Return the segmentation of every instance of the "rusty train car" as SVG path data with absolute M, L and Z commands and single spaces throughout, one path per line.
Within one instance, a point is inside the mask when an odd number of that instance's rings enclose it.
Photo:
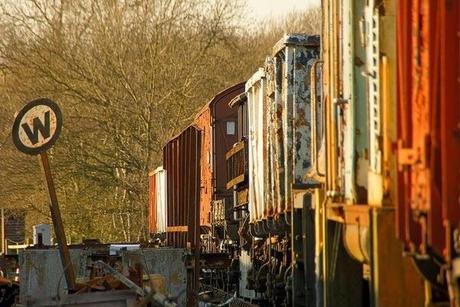
M 193 144 L 199 157 L 165 150 L 163 168 L 151 174 L 151 229 L 165 229 L 167 245 L 192 247 L 195 252 L 194 286 L 199 285 L 233 294 L 253 304 L 266 304 L 274 306 L 425 306 L 431 304 L 459 306 L 459 298 L 460 136 L 460 1 L 332 0 L 322 0 L 322 36 L 288 34 L 277 43 L 263 65 L 248 80 L 221 97 L 222 116 L 232 120 L 222 120 L 220 128 L 213 126 L 218 114 L 211 111 L 211 103 L 198 113 L 193 126 L 196 143 L 180 140 L 181 135 L 169 142 L 165 148 Z M 157 202 L 166 200 L 168 222 L 160 223 Z M 166 198 L 160 195 L 161 176 L 166 176 Z M 179 211 L 194 222 L 188 224 L 175 216 Z M 219 129 L 227 132 L 216 138 Z
M 455 263 L 459 205 L 460 175 L 458 162 L 459 148 L 458 128 L 460 111 L 459 91 L 460 24 L 459 1 L 344 1 L 323 0 L 322 5 L 322 80 L 325 123 L 326 161 L 326 175 L 320 188 L 324 195 L 316 225 L 319 243 L 316 250 L 322 261 L 317 268 L 323 286 L 318 293 L 319 304 L 327 306 L 422 306 L 428 304 L 459 304 Z
M 226 180 L 225 153 L 236 141 L 237 112 L 227 105 L 234 97 L 242 93 L 245 83 L 239 83 L 219 93 L 200 110 L 191 125 L 167 143 L 164 148 L 163 155 L 163 165 L 149 174 L 149 230 L 151 234 L 159 234 L 185 233 L 189 230 L 186 221 L 188 207 L 197 207 L 198 213 L 200 232 L 209 233 L 211 226 L 211 207 L 214 201 L 221 200 L 231 195 L 226 188 Z M 189 189 L 189 184 L 180 180 L 188 180 L 192 175 L 198 178 L 198 183 L 193 189 Z M 176 246 L 186 246 L 187 240 L 184 236 L 180 243 L 171 238 L 169 244 Z M 197 193 L 198 200 L 187 202 L 193 193 Z M 175 220 L 177 216 L 181 216 L 182 220 Z M 176 215 L 179 211 L 183 216 Z
M 413 258 L 426 280 L 431 283 L 433 300 L 443 301 L 449 298 L 452 306 L 458 306 L 460 302 L 458 283 L 460 276 L 459 272 L 460 181 L 460 101 L 460 1 L 407 1 L 398 3 L 398 53 L 397 134 L 397 157 L 399 192 L 397 228 L 405 249 Z

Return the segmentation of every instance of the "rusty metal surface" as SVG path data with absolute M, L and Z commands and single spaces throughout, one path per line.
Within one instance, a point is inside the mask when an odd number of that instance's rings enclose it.
M 324 108 L 326 144 L 326 193 L 327 219 L 342 223 L 345 229 L 342 238 L 347 253 L 337 256 L 333 250 L 327 248 L 336 238 L 329 233 L 330 225 L 322 219 L 317 250 L 324 262 L 317 268 L 324 277 L 325 285 L 320 291 L 325 305 L 345 305 L 332 293 L 335 287 L 346 287 L 346 283 L 360 283 L 362 277 L 328 265 L 334 262 L 338 263 L 349 257 L 369 265 L 371 304 L 387 306 L 419 305 L 424 300 L 423 284 L 412 263 L 403 257 L 393 231 L 394 208 L 398 204 L 397 195 L 395 152 L 391 144 L 396 141 L 396 88 L 400 83 L 396 81 L 396 61 L 395 38 L 401 27 L 395 23 L 396 6 L 404 2 L 391 0 L 376 1 L 356 0 L 322 1 L 323 30 L 322 35 L 322 99 Z M 345 285 L 332 278 L 333 274 L 347 276 Z M 411 293 L 411 297 L 402 299 L 392 293 Z M 410 45 L 402 49 L 413 49 Z M 411 34 L 418 35 L 416 30 Z
M 233 144 L 238 141 L 237 131 L 237 124 L 238 116 L 237 109 L 233 108 L 230 108 L 229 103 L 232 99 L 244 92 L 244 83 L 239 83 L 223 91 L 214 97 L 210 104 L 212 111 L 213 123 L 212 121 L 213 133 L 212 137 L 213 165 L 214 192 L 213 201 L 228 196 L 226 185 L 227 178 L 225 153 L 232 148 Z M 234 134 L 227 134 L 227 123 L 231 123 L 230 122 L 234 124 Z
M 248 99 L 249 140 L 248 144 L 249 166 L 249 201 L 250 221 L 254 222 L 273 217 L 277 217 L 289 211 L 294 207 L 301 207 L 304 193 L 302 189 L 308 189 L 312 181 L 307 175 L 312 166 L 311 159 L 311 139 L 312 135 L 311 122 L 309 71 L 311 67 L 310 61 L 319 57 L 319 37 L 293 34 L 284 36 L 275 46 L 273 57 L 267 58 L 264 68 L 260 68 L 246 83 L 246 95 Z
M 415 253 L 426 254 L 429 249 L 441 256 L 448 257 L 451 244 L 446 242 L 450 236 L 449 225 L 456 225 L 460 219 L 459 202 L 459 159 L 452 159 L 460 153 L 458 137 L 459 109 L 459 39 L 458 35 L 459 23 L 459 1 L 406 1 L 398 5 L 398 26 L 401 30 L 398 34 L 398 118 L 399 122 L 398 133 L 398 159 L 400 192 L 398 211 L 398 231 L 400 239 L 406 243 L 406 248 Z
M 157 194 L 156 177 L 154 172 L 150 172 L 149 175 L 149 215 L 148 220 L 149 234 L 157 233 L 157 200 Z
M 194 121 L 195 125 L 201 130 L 202 141 L 201 142 L 201 153 L 200 155 L 201 159 L 200 163 L 201 167 L 201 179 L 200 186 L 201 184 L 200 201 L 200 225 L 210 225 L 209 215 L 211 204 L 213 197 L 213 173 L 211 157 L 212 143 L 211 144 L 212 136 L 212 131 L 211 120 L 212 122 L 211 110 L 208 104 L 207 104 L 196 117 Z
M 158 233 L 165 233 L 166 231 L 167 210 L 166 193 L 166 172 L 162 167 L 158 167 L 157 169 L 149 174 L 149 234 Z
M 242 82 L 226 89 L 215 96 L 203 107 L 195 118 L 194 123 L 202 131 L 201 178 L 200 213 L 200 225 L 210 225 L 210 214 L 212 200 L 220 199 L 229 195 L 226 185 L 227 181 L 227 167 L 225 154 L 237 140 L 236 126 L 238 117 L 238 110 L 229 106 L 231 101 L 243 92 L 244 86 Z M 234 134 L 227 134 L 227 123 L 232 122 L 234 126 Z
M 200 241 L 200 188 L 202 151 L 201 150 L 202 133 L 200 129 L 195 126 L 189 126 L 180 134 L 168 142 L 163 149 L 163 166 L 167 173 L 167 226 L 166 245 L 169 246 L 189 249 L 192 254 L 192 268 L 188 275 L 187 285 L 189 289 L 187 303 L 193 307 L 196 297 L 193 291 L 198 288 Z
M 307 81 L 308 61 L 319 57 L 319 36 L 288 35 L 281 40 L 274 49 L 275 100 L 276 106 L 276 117 L 281 116 L 281 126 L 278 117 L 276 129 L 277 133 L 281 127 L 281 144 L 278 138 L 278 147 L 273 150 L 279 152 L 278 160 L 282 166 L 280 170 L 280 188 L 278 200 L 280 206 L 278 211 L 282 214 L 285 210 L 289 210 L 294 206 L 301 206 L 302 193 L 298 193 L 292 189 L 292 185 L 301 186 L 306 186 L 311 182 L 305 175 L 311 166 L 311 110 L 309 105 L 310 101 L 310 88 Z M 285 48 L 280 48 L 283 44 Z
M 166 144 L 164 148 L 163 162 L 163 166 L 167 173 L 167 224 L 166 229 L 167 233 L 167 242 L 168 246 L 179 247 L 185 248 L 189 245 L 195 247 L 197 242 L 197 238 L 199 231 L 200 211 L 200 181 L 201 139 L 201 132 L 196 126 L 190 126 L 177 136 Z M 178 227 L 183 230 L 177 231 Z

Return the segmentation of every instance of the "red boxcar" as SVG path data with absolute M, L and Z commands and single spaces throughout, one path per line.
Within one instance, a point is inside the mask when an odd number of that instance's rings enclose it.
M 187 238 L 178 234 L 188 231 L 185 218 L 181 215 L 185 213 L 183 198 L 191 198 L 190 194 L 195 192 L 182 182 L 184 176 L 192 172 L 199 174 L 199 201 L 194 204 L 199 212 L 199 226 L 210 229 L 211 221 L 210 214 L 213 201 L 233 196 L 226 188 L 227 174 L 225 154 L 237 140 L 237 134 L 236 127 L 238 119 L 237 109 L 229 107 L 229 102 L 234 98 L 244 92 L 244 82 L 228 88 L 218 94 L 205 105 L 197 114 L 192 125 L 183 132 L 168 142 L 164 149 L 163 156 L 164 170 L 149 173 L 149 228 L 151 234 L 165 231 L 163 226 L 157 224 L 161 222 L 157 215 L 164 214 L 157 205 L 165 203 L 167 220 L 166 230 L 169 234 L 167 244 L 174 246 L 186 246 Z M 159 197 L 158 178 L 162 173 L 166 179 L 166 198 Z M 194 129 L 196 134 L 200 133 L 200 144 L 197 149 L 189 146 L 198 146 L 196 142 L 189 139 L 189 135 Z M 185 150 L 188 154 L 187 159 L 196 158 L 198 164 L 189 164 L 188 160 L 180 161 Z M 171 168 L 175 170 L 173 174 L 169 173 Z
M 398 1 L 398 148 L 399 186 L 398 219 L 397 224 L 399 237 L 405 244 L 407 250 L 416 255 L 422 255 L 434 261 L 427 265 L 419 264 L 426 278 L 438 284 L 443 271 L 440 263 L 437 270 L 432 269 L 433 263 L 445 262 L 444 268 L 451 268 L 451 261 L 459 254 L 460 250 L 453 248 L 460 243 L 458 237 L 453 235 L 459 231 L 460 213 L 460 140 L 459 136 L 460 112 L 460 0 L 448 1 L 429 0 L 421 1 Z M 424 257 L 414 257 L 419 260 Z
M 244 82 L 228 88 L 218 94 L 211 100 L 200 110 L 195 118 L 194 123 L 202 131 L 201 166 L 201 185 L 200 208 L 200 225 L 205 226 L 210 226 L 211 222 L 210 215 L 212 202 L 221 199 L 233 196 L 226 188 L 227 174 L 225 154 L 233 145 L 237 140 L 237 134 L 236 127 L 238 118 L 237 109 L 229 107 L 229 102 L 234 98 L 244 92 Z

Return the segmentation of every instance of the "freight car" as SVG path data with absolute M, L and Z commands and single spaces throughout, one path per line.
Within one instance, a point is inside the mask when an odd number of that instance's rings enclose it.
M 211 231 L 218 232 L 219 227 L 211 227 L 211 207 L 233 203 L 229 199 L 232 195 L 225 188 L 226 178 L 225 153 L 236 141 L 236 129 L 237 115 L 236 110 L 230 108 L 228 104 L 234 97 L 242 93 L 244 89 L 244 83 L 239 83 L 223 91 L 217 95 L 199 111 L 192 124 L 166 144 L 163 151 L 163 166 L 150 174 L 149 211 L 149 227 L 152 237 L 160 241 L 160 245 L 182 248 L 187 248 L 192 252 L 191 265 L 194 269 L 189 274 L 188 286 L 189 304 L 193 305 L 196 300 L 195 291 L 198 285 L 200 253 L 205 254 L 200 257 L 209 261 L 201 261 L 201 267 L 206 268 L 208 263 L 219 262 L 220 258 L 212 253 L 216 251 L 218 244 Z M 224 260 L 223 264 L 226 268 L 228 263 Z M 221 236 L 221 240 L 226 238 Z
M 236 127 L 236 134 L 218 152 L 208 124 L 213 115 L 204 109 L 196 116 L 195 124 L 184 132 L 192 135 L 194 142 L 179 136 L 166 144 L 164 164 L 167 181 L 167 244 L 195 247 L 194 287 L 199 274 L 202 284 L 233 293 L 249 301 L 276 306 L 420 306 L 433 303 L 459 304 L 460 202 L 460 140 L 459 136 L 460 108 L 460 1 L 322 0 L 322 46 L 317 36 L 288 35 L 278 42 L 262 67 L 223 104 L 234 123 L 223 127 Z M 152 199 L 161 199 L 157 186 L 158 179 L 152 180 Z M 195 148 L 194 153 L 185 154 L 178 148 Z M 183 217 L 176 225 L 169 222 Z M 158 170 L 153 176 L 165 176 Z
M 239 295 L 253 301 L 267 302 L 274 306 L 283 305 L 302 305 L 306 303 L 313 304 L 315 300 L 314 237 L 314 217 L 311 196 L 308 191 L 317 184 L 314 179 L 305 175 L 315 168 L 310 155 L 312 135 L 312 115 L 310 105 L 311 97 L 308 72 L 312 69 L 313 62 L 319 58 L 319 36 L 287 35 L 274 46 L 272 56 L 267 58 L 264 67 L 259 69 L 247 82 L 245 94 L 235 98 L 231 105 L 238 109 L 239 118 L 238 133 L 240 139 L 226 155 L 229 176 L 227 186 L 234 190 L 234 207 L 235 217 L 239 222 L 240 247 L 235 256 L 239 261 Z
M 460 302 L 459 290 L 460 216 L 460 42 L 460 1 L 402 1 L 398 2 L 397 39 L 398 44 L 397 151 L 397 158 L 399 191 L 397 223 L 399 237 L 404 244 L 406 252 L 413 257 L 419 269 L 432 286 L 432 299 L 444 300 L 449 293 L 451 306 L 457 306 Z
M 329 306 L 387 305 L 396 306 L 421 306 L 425 304 L 448 302 L 448 295 L 453 306 L 458 303 L 458 288 L 455 264 L 458 215 L 460 173 L 458 159 L 453 158 L 459 156 L 458 127 L 460 113 L 459 86 L 459 1 L 344 1 L 322 1 L 323 26 L 323 81 L 325 110 L 327 166 L 322 224 L 319 232 L 323 234 L 318 252 L 324 259 L 320 275 L 324 277 L 323 304 Z M 403 249 L 398 244 L 392 230 L 393 226 L 397 226 L 397 236 L 404 244 Z
M 200 231 L 205 235 L 211 232 L 211 207 L 215 202 L 218 206 L 220 202 L 231 203 L 232 194 L 227 191 L 226 186 L 227 173 L 225 162 L 225 153 L 237 141 L 236 128 L 238 115 L 235 109 L 230 108 L 228 104 L 234 97 L 242 93 L 244 89 L 244 83 L 239 83 L 219 93 L 200 110 L 191 125 L 181 133 L 169 141 L 164 148 L 163 157 L 163 166 L 150 173 L 149 218 L 149 229 L 151 234 L 172 233 L 187 232 L 186 226 L 186 206 L 182 205 L 188 199 L 193 198 L 192 194 L 196 192 L 184 183 L 189 177 L 195 175 L 198 179 L 198 201 L 191 201 L 198 212 Z M 168 244 L 185 246 L 187 241 L 184 237 L 180 242 L 168 242 Z M 182 222 L 174 220 L 178 211 L 185 215 Z M 215 250 L 215 246 L 206 245 L 201 247 L 208 251 Z M 174 223 L 175 228 L 171 228 Z
M 323 29 L 322 38 L 322 79 L 324 103 L 326 154 L 326 174 L 323 187 L 325 195 L 317 222 L 321 236 L 317 252 L 323 261 L 319 269 L 324 287 L 318 295 L 324 306 L 422 306 L 424 302 L 424 283 L 411 261 L 403 256 L 403 251 L 394 231 L 395 209 L 398 199 L 396 164 L 392 146 L 396 139 L 395 103 L 396 93 L 396 1 L 345 0 L 341 1 L 327 0 L 322 2 Z

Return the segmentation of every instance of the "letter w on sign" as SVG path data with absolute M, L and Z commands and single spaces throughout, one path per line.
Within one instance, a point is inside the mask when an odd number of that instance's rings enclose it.
M 53 146 L 60 134 L 62 126 L 62 114 L 57 104 L 49 99 L 45 98 L 40 98 L 27 103 L 17 114 L 13 126 L 12 133 L 13 141 L 18 150 L 31 155 L 41 154 Z
M 24 123 L 21 125 L 28 137 L 31 143 L 34 145 L 38 143 L 39 134 L 40 132 L 42 136 L 45 140 L 46 139 L 50 137 L 50 111 L 46 111 L 44 114 L 44 123 L 41 121 L 39 117 L 35 117 L 33 120 L 32 125 L 32 130 L 29 125 L 30 124 Z

